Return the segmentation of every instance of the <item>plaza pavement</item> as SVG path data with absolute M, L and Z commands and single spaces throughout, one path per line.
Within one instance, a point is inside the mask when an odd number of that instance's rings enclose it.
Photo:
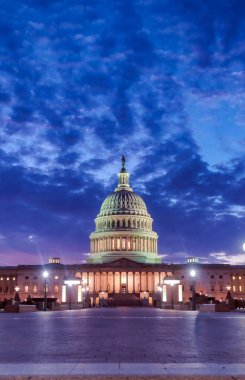
M 73 311 L 51 312 L 40 312 L 25 314 L 0 314 L 0 376 L 28 376 L 29 379 L 38 374 L 47 378 L 54 376 L 95 376 L 162 376 L 170 379 L 184 375 L 186 379 L 195 376 L 227 376 L 236 380 L 245 374 L 245 313 L 209 313 L 187 312 L 146 308 L 128 308 L 98 308 Z

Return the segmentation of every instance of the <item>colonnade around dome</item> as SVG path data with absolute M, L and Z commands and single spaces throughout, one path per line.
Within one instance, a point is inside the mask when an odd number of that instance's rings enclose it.
M 91 253 L 108 252 L 123 251 L 121 252 L 128 251 L 157 253 L 157 239 L 153 238 L 138 236 L 118 236 L 112 235 L 114 236 L 107 237 L 95 238 L 91 239 Z
M 111 217 L 103 218 L 96 218 L 96 231 L 107 231 L 111 229 L 123 228 L 128 229 L 140 229 L 150 231 L 152 230 L 152 218 L 138 217 L 127 217 L 109 216 Z

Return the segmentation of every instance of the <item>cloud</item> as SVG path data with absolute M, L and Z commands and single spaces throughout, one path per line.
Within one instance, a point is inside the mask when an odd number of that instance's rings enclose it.
M 189 254 L 208 258 L 210 253 L 224 251 L 235 255 L 240 241 L 244 240 L 244 132 L 241 126 L 244 97 L 243 92 L 244 51 L 242 47 L 244 24 L 244 7 L 242 1 L 233 0 L 229 3 L 208 1 L 198 6 L 196 1 L 142 1 L 126 2 L 121 0 L 101 2 L 96 0 L 92 6 L 76 1 L 38 1 L 34 4 L 24 0 L 19 5 L 14 1 L 4 4 L 0 11 L 0 50 L 2 55 L 0 78 L 0 145 L 1 202 L 0 230 L 6 238 L 1 250 L 15 256 L 29 254 L 40 260 L 40 252 L 44 255 L 59 254 L 79 261 L 89 250 L 89 234 L 94 228 L 93 222 L 106 195 L 115 188 L 121 153 L 126 156 L 132 187 L 142 195 L 154 219 L 154 228 L 159 232 L 159 251 L 173 259 Z M 27 238 L 36 235 L 40 249 Z
M 228 254 L 224 252 L 218 252 L 216 253 L 212 253 L 211 252 L 210 257 L 215 259 L 217 262 L 221 262 L 222 264 L 239 265 L 245 264 L 245 255 L 240 253 L 232 255 Z

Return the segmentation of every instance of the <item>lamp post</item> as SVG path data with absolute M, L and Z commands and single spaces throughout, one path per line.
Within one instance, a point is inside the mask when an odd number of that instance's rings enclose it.
M 168 278 L 164 279 L 164 281 L 165 286 L 166 285 L 170 285 L 171 287 L 171 308 L 174 309 L 174 302 L 173 291 L 174 285 L 180 284 L 180 280 L 172 278 Z
M 229 282 L 226 287 L 227 291 L 226 300 L 227 303 L 230 303 L 231 298 L 232 300 L 231 292 L 230 294 L 231 286 Z
M 43 273 L 44 281 L 45 279 L 44 290 L 44 311 L 47 311 L 47 279 L 48 275 L 49 275 L 47 271 L 45 270 Z
M 191 308 L 193 311 L 196 310 L 195 294 L 195 278 L 196 274 L 195 270 L 192 269 L 190 272 L 190 275 L 192 279 L 192 295 L 191 304 Z
M 69 310 L 73 309 L 72 308 L 72 304 L 71 293 L 72 287 L 73 285 L 77 285 L 81 283 L 81 281 L 80 280 L 72 279 L 66 279 L 64 282 L 64 284 L 69 286 Z
M 19 293 L 20 289 L 20 288 L 17 284 L 14 289 L 15 289 L 15 295 L 14 300 L 17 305 L 21 300 L 20 299 Z

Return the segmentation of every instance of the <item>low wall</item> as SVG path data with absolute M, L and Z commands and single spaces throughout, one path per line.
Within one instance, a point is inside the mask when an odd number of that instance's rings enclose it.
M 230 305 L 226 304 L 200 304 L 199 307 L 199 311 L 202 312 L 227 312 L 231 311 Z
M 19 305 L 17 305 L 7 304 L 5 307 L 4 312 L 7 313 L 18 313 L 19 311 Z
M 21 305 L 20 303 L 19 307 L 19 311 L 20 313 L 27 312 L 36 312 L 37 310 L 36 305 Z

